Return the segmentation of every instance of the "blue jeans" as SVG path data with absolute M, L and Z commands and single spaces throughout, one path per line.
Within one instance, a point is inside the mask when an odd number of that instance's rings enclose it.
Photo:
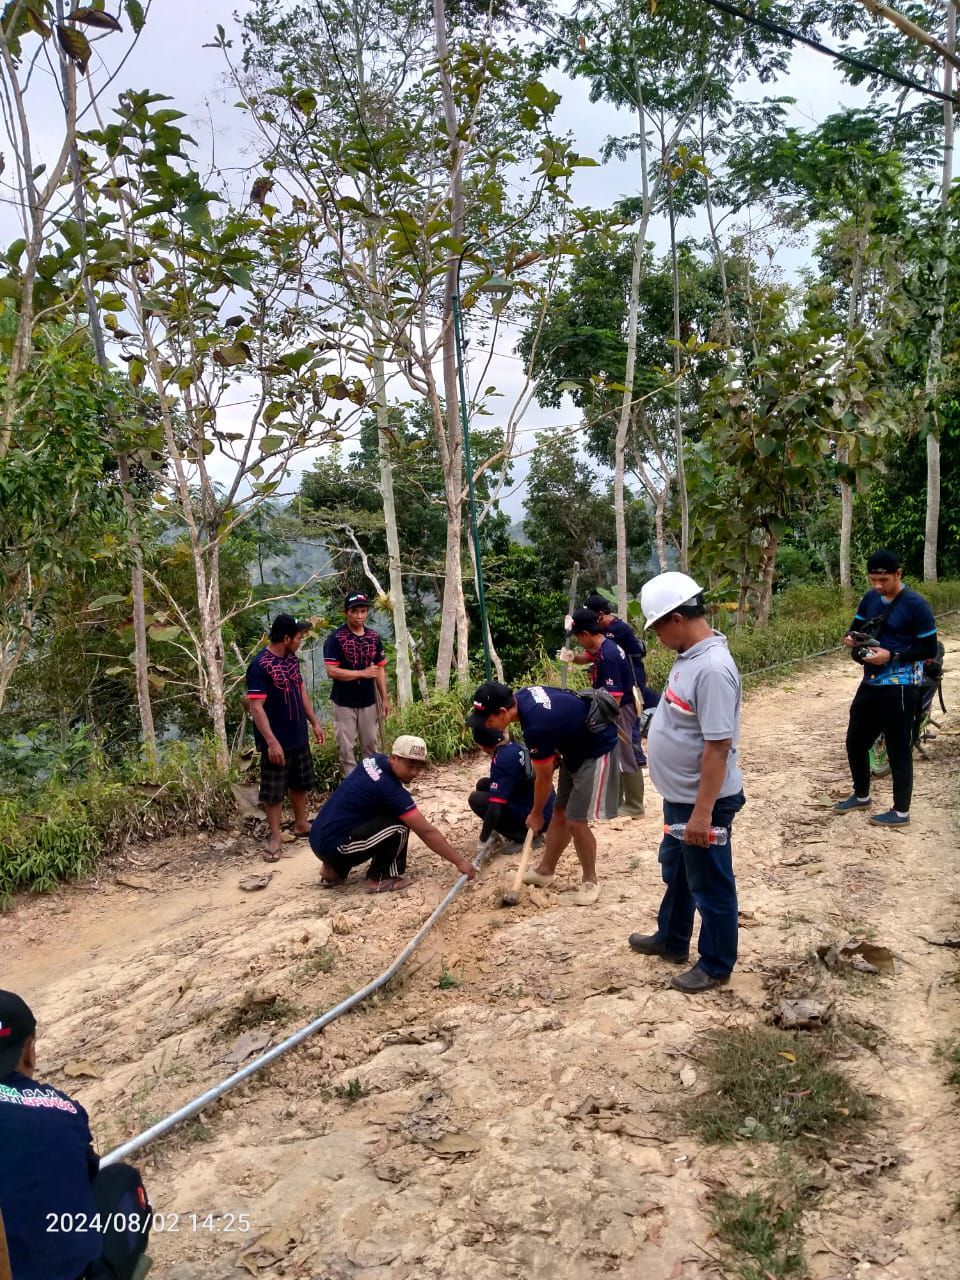
M 666 890 L 658 913 L 657 932 L 667 951 L 682 954 L 688 950 L 692 935 L 695 909 L 701 916 L 701 928 L 698 941 L 699 965 L 713 978 L 727 977 L 731 972 L 737 959 L 738 908 L 730 838 L 726 845 L 711 845 L 707 848 L 687 844 L 665 833 L 658 854 Z M 711 825 L 731 829 L 734 815 L 746 804 L 743 791 L 717 800 L 712 811 Z M 687 823 L 695 805 L 664 801 L 663 810 L 665 824 Z

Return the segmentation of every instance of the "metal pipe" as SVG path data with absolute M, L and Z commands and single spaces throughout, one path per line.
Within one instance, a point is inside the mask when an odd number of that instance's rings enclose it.
M 423 940 L 468 882 L 467 875 L 460 875 L 455 883 L 418 931 L 387 968 L 376 978 L 307 1025 L 224 1080 L 140 1134 L 115 1148 L 100 1160 L 100 1167 L 109 1166 L 125 1159 L 225 1095 L 229 1091 L 346 1013 L 388 983 Z M 479 850 L 472 865 L 479 871 L 488 853 L 486 848 Z

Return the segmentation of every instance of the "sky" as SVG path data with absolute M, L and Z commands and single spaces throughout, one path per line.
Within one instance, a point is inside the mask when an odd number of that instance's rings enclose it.
M 203 46 L 213 40 L 219 22 L 229 35 L 236 30 L 234 11 L 243 7 L 243 0 L 153 0 L 146 27 L 111 88 L 147 88 L 169 95 L 189 119 L 189 131 L 199 140 L 202 155 L 216 165 L 233 185 L 240 183 L 252 159 L 242 114 L 234 109 L 221 51 Z M 751 97 L 765 92 L 792 95 L 798 100 L 792 114 L 795 123 L 808 125 L 844 105 L 863 105 L 864 93 L 845 84 L 836 63 L 802 46 L 795 54 L 790 74 L 773 86 L 746 88 Z M 632 129 L 632 120 L 603 103 L 590 103 L 586 82 L 574 81 L 555 73 L 550 82 L 563 96 L 553 124 L 557 133 L 571 132 L 576 150 L 598 158 L 605 136 Z M 629 159 L 582 170 L 575 179 L 574 202 L 602 207 L 638 189 L 637 163 Z M 503 396 L 491 403 L 493 407 L 511 404 L 522 383 L 522 364 L 511 352 L 517 331 L 507 328 L 484 383 L 496 383 Z M 56 103 L 39 76 L 33 97 L 39 150 L 57 145 Z M 532 448 L 534 432 L 577 421 L 572 404 L 555 411 L 531 407 L 521 427 L 520 448 Z M 503 505 L 512 519 L 521 518 L 526 458 L 521 458 L 514 467 L 517 489 Z M 483 337 L 473 334 L 467 373 L 480 378 L 485 357 Z M 653 222 L 650 235 L 661 251 L 666 247 L 665 226 Z M 126 40 L 128 36 L 110 35 L 103 41 L 104 56 L 113 61 L 113 47 L 106 43 Z M 0 210 L 0 231 L 8 232 L 9 215 Z M 786 269 L 795 269 L 803 255 L 786 260 Z M 496 419 L 484 418 L 484 426 L 494 425 Z M 311 465 L 308 457 L 297 470 Z M 288 488 L 296 487 L 296 477 L 292 477 Z

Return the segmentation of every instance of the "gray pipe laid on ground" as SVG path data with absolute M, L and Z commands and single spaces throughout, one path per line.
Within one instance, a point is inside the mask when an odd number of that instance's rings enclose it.
M 313 1021 L 224 1080 L 143 1132 L 112 1150 L 100 1160 L 100 1168 L 122 1161 L 222 1097 L 228 1092 L 359 1004 L 389 982 L 424 939 L 468 882 L 467 875 L 460 875 L 455 883 L 418 931 L 386 969 L 379 976 Z M 472 863 L 478 871 L 487 855 L 488 849 L 481 849 Z

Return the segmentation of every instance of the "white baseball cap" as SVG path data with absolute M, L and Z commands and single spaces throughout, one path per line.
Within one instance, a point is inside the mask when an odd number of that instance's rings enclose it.
M 412 735 L 402 735 L 395 740 L 391 749 L 391 754 L 401 758 L 424 764 L 428 762 L 428 752 L 426 744 L 422 738 Z

